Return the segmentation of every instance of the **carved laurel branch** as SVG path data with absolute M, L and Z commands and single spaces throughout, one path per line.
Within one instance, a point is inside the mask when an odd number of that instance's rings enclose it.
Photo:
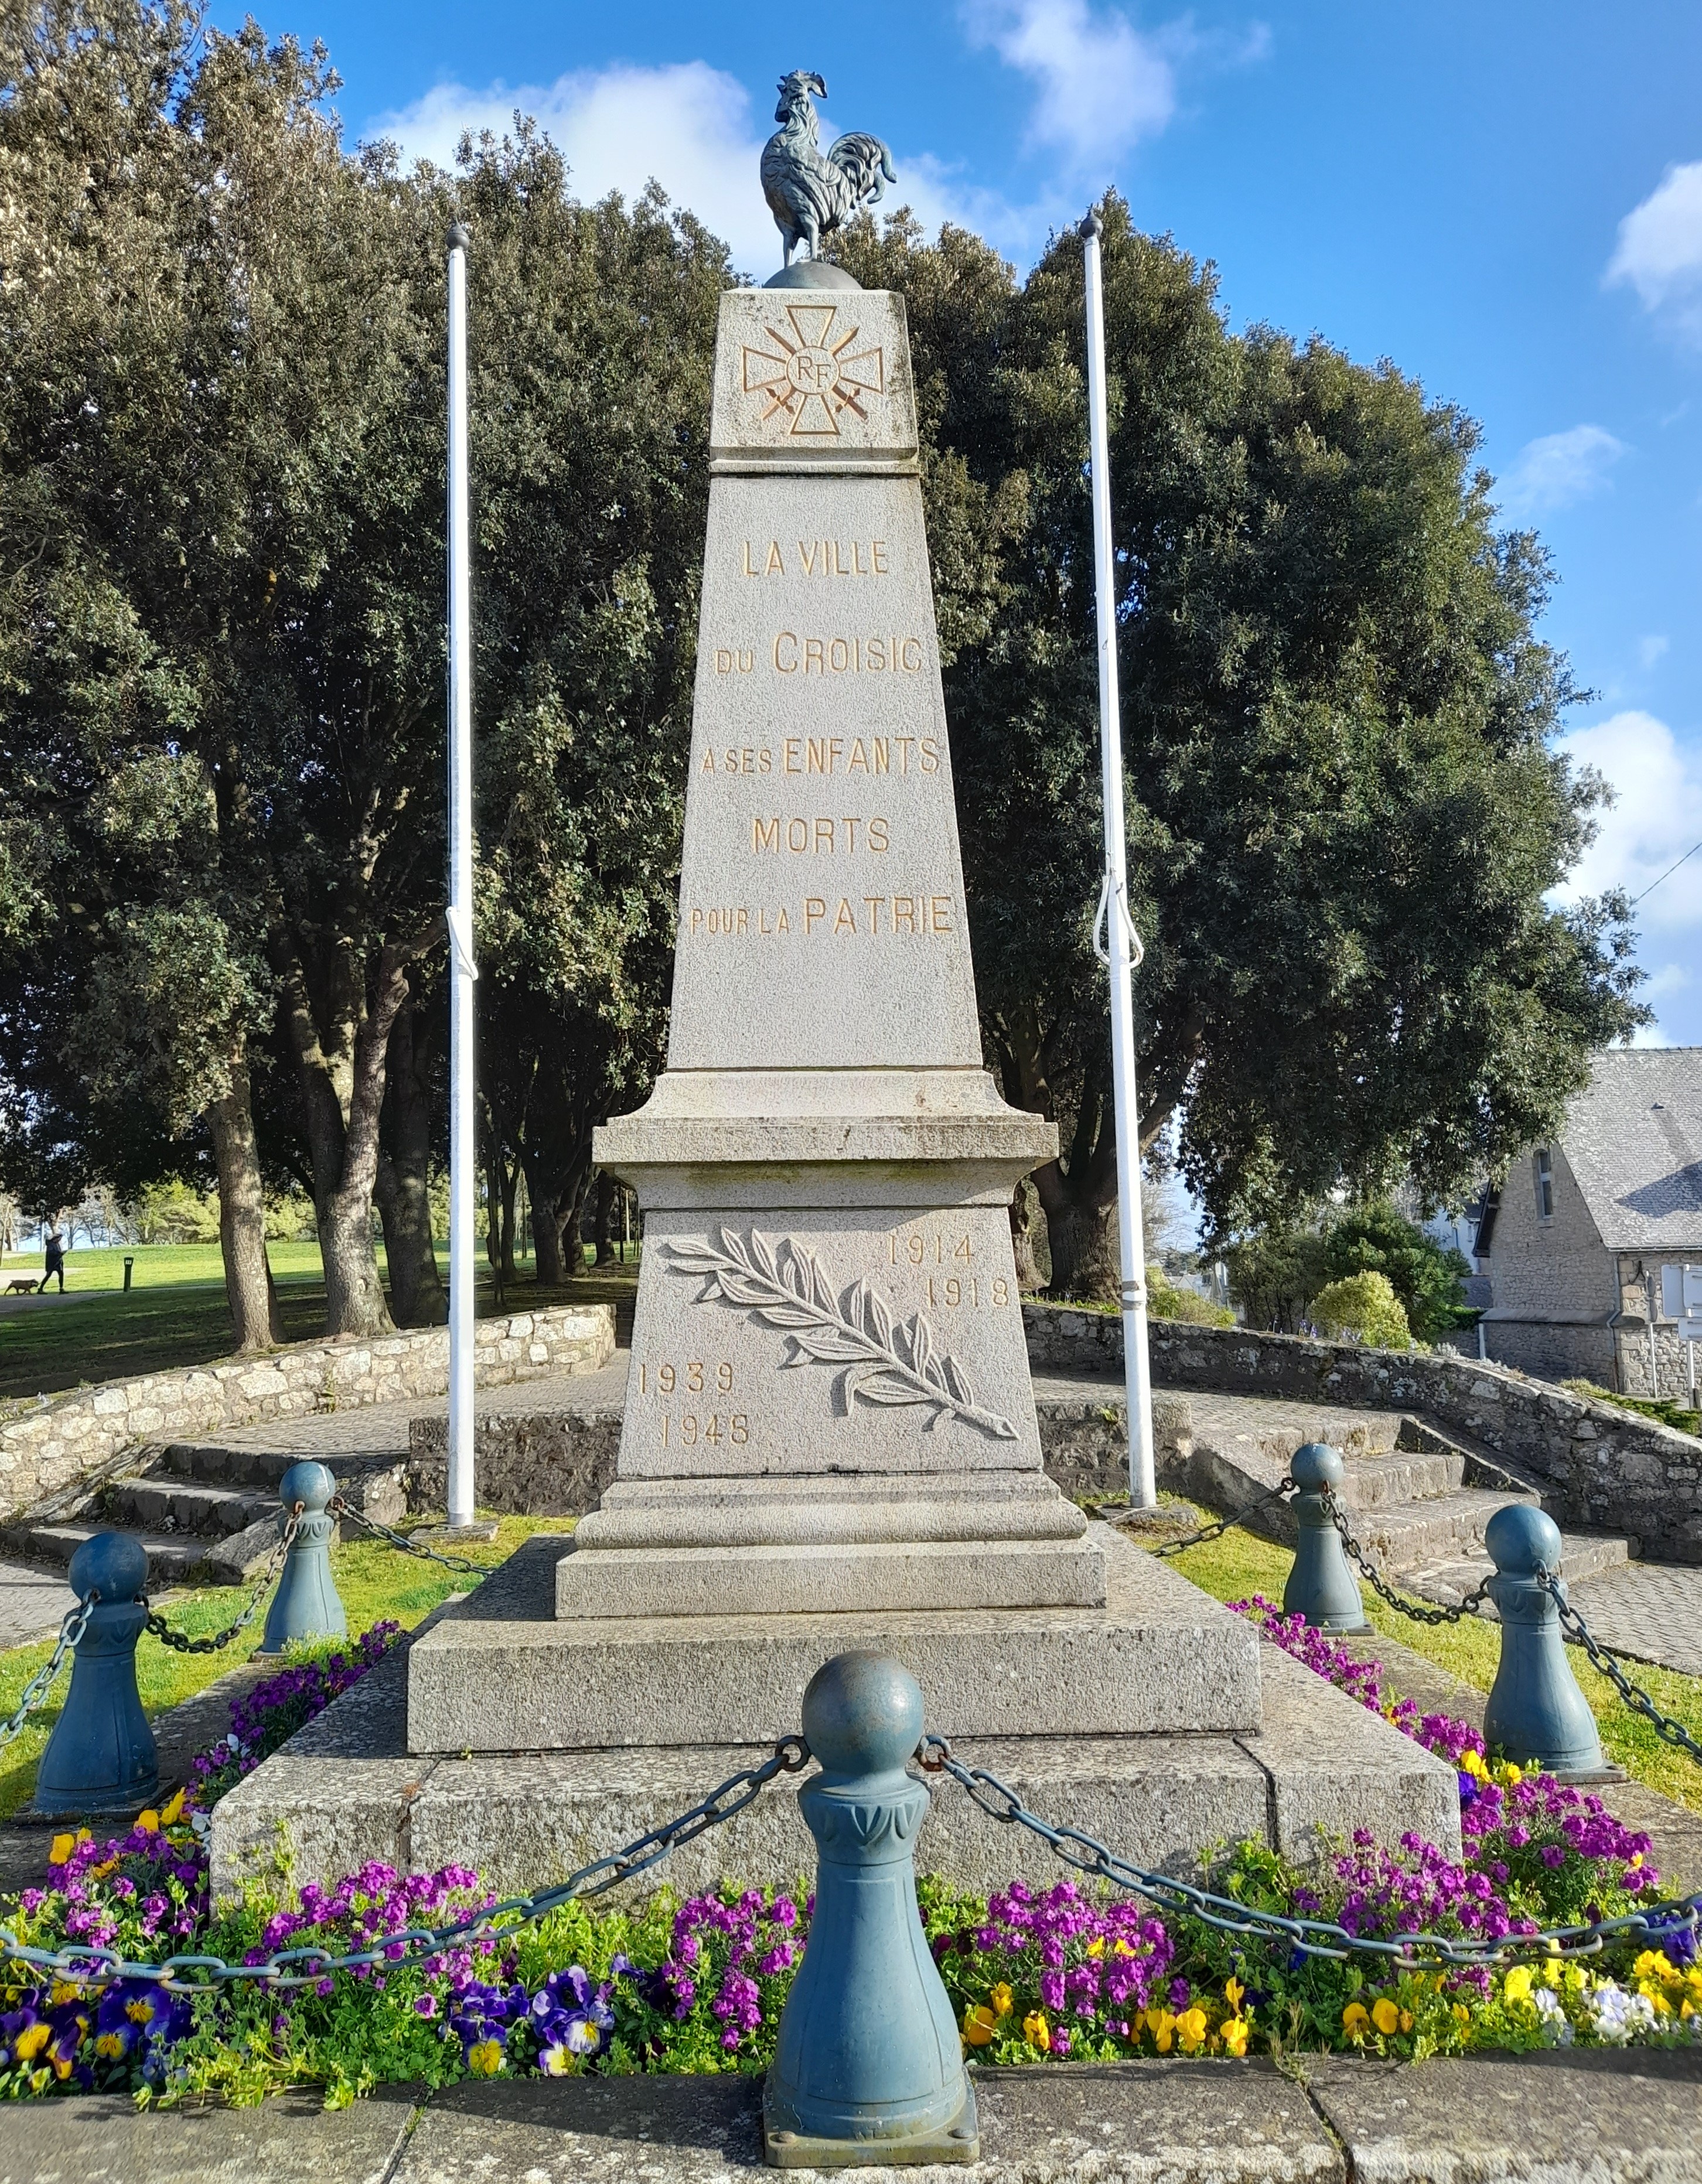
M 787 1330 L 791 1350 L 783 1362 L 788 1367 L 814 1362 L 844 1365 L 835 1392 L 840 1416 L 849 1415 L 855 1399 L 879 1406 L 930 1405 L 929 1432 L 955 1417 L 996 1439 L 1016 1439 L 1017 1429 L 1009 1419 L 977 1406 L 971 1381 L 957 1359 L 937 1351 L 932 1329 L 919 1312 L 899 1324 L 885 1301 L 862 1278 L 839 1296 L 817 1255 L 788 1238 L 772 1244 L 753 1228 L 747 1240 L 723 1227 L 719 1249 L 708 1241 L 666 1240 L 672 1271 L 702 1276 L 706 1284 L 697 1301 L 717 1300 L 756 1314 L 765 1323 Z

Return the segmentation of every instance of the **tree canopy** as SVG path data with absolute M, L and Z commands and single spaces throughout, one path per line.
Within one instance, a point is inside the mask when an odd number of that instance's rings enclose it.
M 583 205 L 555 150 L 531 128 L 465 145 L 451 174 L 342 142 L 323 51 L 211 31 L 185 0 L 33 0 L 0 25 L 0 1176 L 42 1202 L 89 1174 L 217 1173 L 238 1339 L 268 1339 L 265 1193 L 295 1178 L 313 1196 L 334 1332 L 388 1323 L 371 1237 L 377 1202 L 400 1316 L 439 1312 L 428 1195 L 443 1122 L 444 234 L 453 218 L 471 227 L 482 1093 L 494 1200 L 525 1170 L 547 1279 L 572 1256 L 594 1123 L 642 1098 L 663 1050 L 707 478 L 708 373 L 727 251 L 659 195 Z M 1537 631 L 1549 570 L 1534 536 L 1499 527 L 1471 421 L 1398 372 L 1264 328 L 1230 332 L 1209 269 L 1135 229 L 1114 198 L 1105 205 L 1106 305 L 1132 897 L 1147 955 L 1138 978 L 1142 1143 L 1177 1162 L 1220 1235 L 1342 1190 L 1364 1198 L 1408 1177 L 1426 1201 L 1452 1200 L 1553 1126 L 1593 1052 L 1638 1022 L 1624 901 L 1552 909 L 1601 793 L 1554 748 L 1571 682 Z M 914 345 L 927 511 L 986 1053 L 1009 1098 L 1059 1121 L 1064 1150 L 1036 1179 L 1059 1290 L 1099 1286 L 1115 1181 L 1103 978 L 1089 944 L 1102 858 L 1078 238 L 1058 236 L 1022 281 L 979 239 L 949 226 L 930 244 L 903 214 L 851 231 L 840 254 L 865 283 L 904 292 Z

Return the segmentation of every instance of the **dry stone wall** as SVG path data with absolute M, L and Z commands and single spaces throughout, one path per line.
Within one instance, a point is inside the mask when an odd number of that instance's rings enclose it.
M 431 1397 L 446 1393 L 449 1357 L 447 1329 L 435 1327 L 377 1339 L 347 1338 L 93 1386 L 43 1401 L 0 1421 L 0 1516 L 8 1516 L 98 1473 L 131 1447 L 209 1437 L 232 1428 L 371 1404 Z M 560 1307 L 475 1323 L 475 1373 L 478 1384 L 488 1386 L 596 1368 L 607 1361 L 616 1347 L 613 1308 L 601 1304 Z
M 1443 1352 L 1400 1353 L 1276 1334 L 1152 1322 L 1150 1357 L 1154 1383 L 1163 1388 L 1230 1392 L 1415 1412 L 1473 1446 L 1549 1483 L 1567 1524 L 1631 1535 L 1635 1552 L 1648 1559 L 1702 1564 L 1702 1442 L 1612 1406 L 1579 1397 L 1509 1369 Z M 1122 1326 L 1118 1317 L 1026 1303 L 1024 1308 L 1030 1360 L 1037 1369 L 1121 1372 Z

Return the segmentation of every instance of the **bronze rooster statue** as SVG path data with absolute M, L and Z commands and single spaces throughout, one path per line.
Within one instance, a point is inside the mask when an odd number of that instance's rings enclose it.
M 862 132 L 842 135 L 823 152 L 819 144 L 817 114 L 811 99 L 828 97 L 824 79 L 814 71 L 793 70 L 781 81 L 775 119 L 782 125 L 763 148 L 760 170 L 765 196 L 783 237 L 784 266 L 791 265 L 795 253 L 806 245 L 809 259 L 818 257 L 821 238 L 844 225 L 855 213 L 881 198 L 886 182 L 896 180 L 890 150 L 879 139 Z

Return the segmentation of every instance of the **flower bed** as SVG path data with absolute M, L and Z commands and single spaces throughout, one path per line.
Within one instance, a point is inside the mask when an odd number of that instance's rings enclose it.
M 13 2098 L 88 2089 L 130 2090 L 143 2099 L 215 2096 L 242 2103 L 310 2082 L 338 2104 L 384 2081 L 578 2072 L 762 2070 L 771 2057 L 780 2009 L 806 1942 L 813 1899 L 797 1889 L 732 1891 L 609 1912 L 570 1904 L 528 1926 L 408 1963 L 392 1956 L 286 1991 L 240 1985 L 190 1996 L 137 1980 L 89 1992 L 64 1982 L 8 1986 L 0 2020 L 0 2092 Z M 992 2064 L 1351 2048 L 1410 2058 L 1479 2048 L 1702 2040 L 1702 1971 L 1689 1929 L 1675 1928 L 1657 1947 L 1609 1942 L 1599 1958 L 1437 1972 L 1374 1958 L 1344 1964 L 1153 1911 L 1138 1897 L 1093 1897 L 1072 1880 L 1041 1892 L 1016 1882 L 984 1902 L 924 1878 L 918 1890 L 925 1927 L 971 2056 Z M 1647 1838 L 1623 1827 L 1596 1797 L 1490 1758 L 1474 1729 L 1387 1694 L 1377 1668 L 1258 1599 L 1240 1604 L 1271 1639 L 1457 1767 L 1465 1852 L 1457 1863 L 1413 1835 L 1391 1849 L 1361 1834 L 1305 1874 L 1257 1844 L 1226 1850 L 1214 1868 L 1217 1889 L 1259 1908 L 1334 1919 L 1355 1935 L 1381 1937 L 1415 1927 L 1492 1939 L 1619 1915 L 1657 1890 Z M 282 1947 L 377 1948 L 405 1929 L 449 1920 L 493 1901 L 469 1869 L 407 1875 L 379 1863 L 283 1903 L 254 1896 L 238 1910 L 214 1914 L 208 1900 L 205 1839 L 210 1804 L 313 1713 L 370 1669 L 398 1634 L 382 1624 L 350 1648 L 291 1665 L 237 1703 L 231 1735 L 196 1763 L 191 1786 L 120 1838 L 97 1843 L 86 1830 L 54 1841 L 49 1888 L 24 1893 L 15 1925 L 36 1946 L 93 1942 L 145 1961 L 183 1947 L 253 1963 Z

